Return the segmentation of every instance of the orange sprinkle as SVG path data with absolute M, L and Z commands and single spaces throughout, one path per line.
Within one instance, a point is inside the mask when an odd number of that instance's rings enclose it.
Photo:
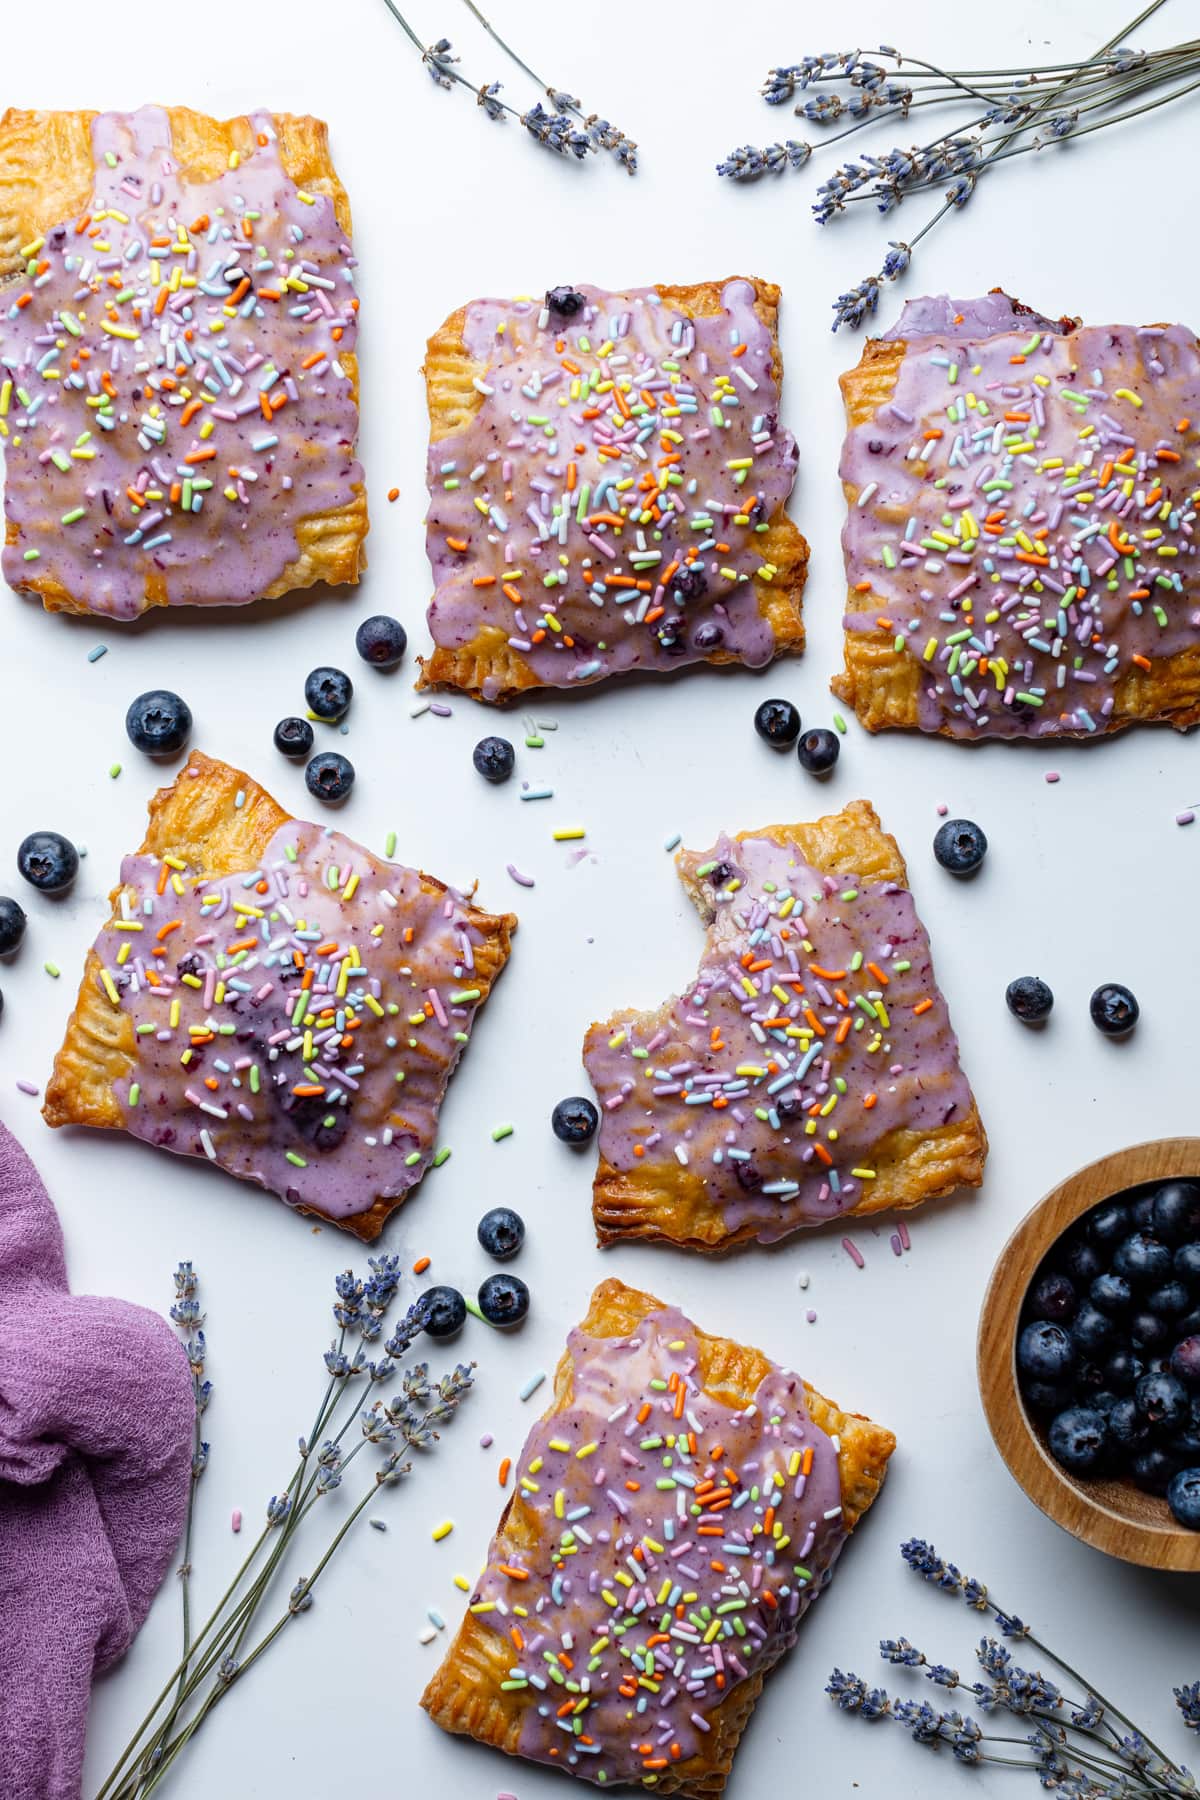
M 920 1015 L 932 1008 L 933 1002 L 931 998 L 927 997 L 913 1007 L 914 1015 Z
M 498 1468 L 498 1483 L 503 1488 L 507 1486 L 509 1474 L 511 1469 L 511 1458 L 506 1456 L 501 1461 Z
M 415 1274 L 422 1274 L 430 1266 L 431 1260 L 429 1256 L 421 1256 L 412 1266 L 412 1272 Z
M 394 502 L 398 500 L 400 491 L 398 487 L 392 487 L 387 492 L 387 498 L 389 502 Z

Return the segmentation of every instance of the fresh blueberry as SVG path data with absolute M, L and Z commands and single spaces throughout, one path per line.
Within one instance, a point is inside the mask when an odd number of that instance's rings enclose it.
M 1048 984 L 1038 976 L 1024 976 L 1015 979 L 1008 985 L 1005 996 L 1008 1010 L 1024 1024 L 1040 1024 L 1048 1018 L 1054 1003 L 1053 993 Z
M 1189 1290 L 1183 1282 L 1173 1279 L 1148 1292 L 1145 1302 L 1147 1310 L 1168 1321 L 1176 1320 L 1188 1311 L 1191 1303 Z
M 725 642 L 725 632 L 716 622 L 710 620 L 699 623 L 692 635 L 692 642 L 695 649 L 706 654 L 718 649 Z
M 1200 1466 L 1177 1471 L 1170 1479 L 1166 1492 L 1168 1504 L 1177 1522 L 1190 1529 L 1200 1530 Z
M 1164 1242 L 1174 1246 L 1200 1238 L 1200 1185 L 1186 1181 L 1170 1181 L 1159 1187 L 1152 1200 L 1152 1231 Z
M 125 723 L 127 735 L 135 748 L 150 755 L 169 755 L 181 749 L 187 741 L 193 723 L 190 709 L 180 696 L 169 690 L 151 690 L 136 697 L 127 709 Z
M 1097 1276 L 1091 1285 L 1089 1292 L 1091 1302 L 1103 1312 L 1115 1318 L 1127 1312 L 1133 1303 L 1133 1291 L 1129 1283 L 1123 1277 L 1107 1271 Z
M 335 667 L 320 666 L 309 672 L 304 685 L 305 698 L 312 713 L 325 722 L 335 722 L 341 719 L 349 709 L 353 694 L 353 685 L 349 676 Z
M 1062 1273 L 1052 1272 L 1038 1279 L 1029 1293 L 1027 1307 L 1030 1318 L 1066 1323 L 1073 1317 L 1077 1303 L 1076 1291 L 1070 1280 Z
M 428 1315 L 425 1330 L 433 1338 L 446 1338 L 460 1330 L 466 1318 L 467 1310 L 463 1295 L 452 1286 L 438 1285 L 427 1290 L 420 1298 L 428 1309 Z
M 1109 1434 L 1115 1448 L 1126 1453 L 1135 1451 L 1146 1444 L 1149 1433 L 1149 1426 L 1142 1416 L 1133 1397 L 1128 1395 L 1118 1399 L 1115 1405 L 1107 1414 Z
M 498 1260 L 505 1260 L 516 1254 L 521 1247 L 525 1236 L 525 1224 L 517 1212 L 505 1207 L 497 1207 L 488 1211 L 480 1220 L 477 1229 L 478 1241 L 487 1254 Z
M 508 1273 L 497 1273 L 485 1279 L 478 1291 L 477 1300 L 480 1311 L 487 1322 L 498 1327 L 514 1326 L 522 1321 L 528 1313 L 530 1300 L 528 1287 L 520 1278 Z
M 953 819 L 944 822 L 937 831 L 933 843 L 934 856 L 939 864 L 953 874 L 966 876 L 973 873 L 980 867 L 987 853 L 988 841 L 982 829 L 971 820 Z
M 1022 1397 L 1031 1410 L 1041 1415 L 1050 1416 L 1057 1414 L 1069 1406 L 1074 1396 L 1072 1385 L 1030 1381 L 1022 1385 Z
M 1088 1216 L 1087 1223 L 1088 1232 L 1093 1241 L 1103 1247 L 1113 1246 L 1131 1232 L 1129 1209 L 1122 1203 L 1114 1199 L 1098 1207 Z
M 478 773 L 491 783 L 501 783 L 509 779 L 515 767 L 515 753 L 511 742 L 498 736 L 488 736 L 476 743 L 472 757 L 474 766 Z
M 1174 1271 L 1177 1276 L 1195 1288 L 1200 1286 L 1200 1240 L 1178 1246 L 1174 1255 Z
M 1121 1036 L 1131 1031 L 1137 1023 L 1140 1010 L 1136 998 L 1128 988 L 1116 983 L 1106 983 L 1095 990 L 1090 999 L 1090 1014 L 1093 1022 L 1104 1035 Z
M 1143 1375 L 1137 1384 L 1134 1397 L 1140 1412 L 1150 1425 L 1170 1431 L 1180 1428 L 1187 1420 L 1189 1412 L 1189 1397 L 1186 1389 L 1176 1376 L 1165 1371 Z
M 1100 1253 L 1087 1239 L 1081 1236 L 1070 1242 L 1064 1253 L 1064 1261 L 1067 1271 L 1079 1290 L 1085 1290 L 1104 1270 L 1104 1263 Z
M 1200 1306 L 1197 1306 L 1182 1319 L 1177 1322 L 1175 1326 L 1176 1333 L 1184 1337 L 1189 1336 L 1200 1336 Z
M 798 740 L 797 753 L 800 764 L 807 772 L 820 776 L 828 774 L 837 762 L 840 750 L 838 735 L 827 728 L 814 728 L 804 733 Z
M 295 716 L 289 716 L 280 720 L 274 730 L 273 741 L 276 749 L 289 758 L 300 759 L 308 756 L 313 747 L 314 735 L 312 725 L 305 719 Z
M 599 1113 L 592 1101 L 582 1096 L 572 1096 L 558 1102 L 553 1111 L 551 1120 L 554 1133 L 562 1142 L 573 1145 L 582 1145 L 591 1140 L 599 1125 Z
M 26 916 L 19 903 L 10 897 L 0 895 L 0 956 L 12 955 L 20 947 L 26 927 Z
M 60 893 L 70 886 L 78 872 L 79 856 L 73 844 L 61 834 L 51 831 L 37 831 L 28 835 L 19 846 L 17 854 L 17 870 L 29 883 L 40 891 L 52 894 Z
M 358 626 L 355 637 L 355 647 L 361 659 L 379 669 L 387 670 L 396 667 L 403 659 L 407 646 L 407 634 L 400 622 L 390 616 L 381 614 L 369 617 Z
M 754 717 L 754 725 L 758 735 L 768 743 L 777 747 L 788 747 L 798 738 L 801 728 L 801 719 L 798 709 L 788 700 L 775 698 L 763 701 L 756 710 Z
M 1170 1277 L 1173 1261 L 1171 1249 L 1146 1232 L 1136 1232 L 1121 1242 L 1117 1247 L 1112 1260 L 1113 1271 L 1129 1280 L 1134 1286 L 1145 1287 L 1157 1285 Z
M 1131 1228 L 1140 1231 L 1152 1231 L 1154 1194 L 1143 1195 L 1129 1206 Z
M 1132 1343 L 1136 1348 L 1152 1357 L 1166 1349 L 1170 1342 L 1172 1334 L 1171 1327 L 1167 1320 L 1143 1307 L 1132 1314 L 1126 1322 Z
M 1100 1388 L 1089 1395 L 1089 1403 L 1094 1409 L 1100 1411 L 1108 1418 L 1118 1403 L 1119 1398 L 1117 1394 L 1105 1388 Z
M 1104 1415 L 1092 1407 L 1073 1407 L 1059 1414 L 1051 1423 L 1048 1436 L 1051 1453 L 1063 1468 L 1074 1474 L 1087 1475 L 1096 1473 L 1105 1461 L 1109 1446 L 1107 1423 Z
M 1022 1374 L 1034 1380 L 1060 1383 L 1069 1379 L 1075 1371 L 1076 1353 L 1070 1335 L 1059 1325 L 1049 1321 L 1037 1321 L 1025 1326 L 1020 1333 L 1017 1342 L 1017 1365 Z
M 1173 1376 L 1188 1388 L 1200 1393 L 1200 1336 L 1193 1335 L 1186 1338 L 1175 1345 L 1170 1358 L 1170 1370 Z
M 1200 1411 L 1193 1400 L 1193 1410 L 1189 1421 L 1178 1431 L 1172 1434 L 1166 1441 L 1165 1447 L 1170 1455 L 1179 1461 L 1189 1465 L 1200 1464 Z
M 1177 1466 L 1173 1457 L 1161 1446 L 1152 1446 L 1142 1450 L 1134 1457 L 1130 1467 L 1130 1472 L 1135 1483 L 1146 1491 L 1158 1494 L 1166 1494 Z
M 1138 1381 L 1145 1372 L 1145 1363 L 1131 1349 L 1121 1347 L 1111 1352 L 1103 1364 L 1106 1384 L 1121 1394 L 1132 1393 Z
M 1113 1321 L 1089 1300 L 1085 1300 L 1080 1307 L 1070 1328 L 1072 1337 L 1080 1352 L 1087 1355 L 1095 1355 L 1108 1345 L 1113 1336 L 1115 1327 Z
M 584 309 L 586 302 L 584 294 L 567 286 L 559 286 L 547 291 L 545 295 L 545 305 L 550 312 L 564 318 L 573 317 Z
M 337 752 L 321 752 L 311 759 L 305 768 L 305 782 L 310 793 L 315 797 L 329 804 L 335 804 L 344 800 L 354 786 L 355 770 L 349 760 Z

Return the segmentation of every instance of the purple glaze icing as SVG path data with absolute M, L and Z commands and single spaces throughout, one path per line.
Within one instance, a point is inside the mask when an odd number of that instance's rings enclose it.
M 513 1641 L 510 1699 L 517 1692 L 529 1700 L 521 1723 L 519 1754 L 590 1780 L 655 1786 L 660 1770 L 702 1753 L 713 1709 L 750 1676 L 768 1671 L 794 1642 L 801 1618 L 829 1580 L 845 1539 L 837 1448 L 808 1414 L 801 1379 L 772 1364 L 747 1410 L 735 1409 L 703 1392 L 696 1327 L 675 1308 L 649 1314 L 630 1338 L 594 1338 L 577 1328 L 568 1339 L 573 1368 L 571 1403 L 533 1426 L 516 1470 L 513 1515 L 494 1543 L 470 1608 L 482 1624 Z M 531 1548 L 514 1549 L 514 1532 Z
M 929 943 L 909 892 L 899 885 L 825 876 L 805 863 L 794 848 L 763 835 L 738 841 L 723 836 L 705 857 L 687 857 L 693 879 L 701 878 L 710 930 L 697 978 L 681 999 L 659 1014 L 622 1015 L 588 1033 L 583 1060 L 601 1104 L 600 1154 L 624 1173 L 674 1157 L 700 1180 L 703 1212 L 716 1214 L 726 1235 L 742 1231 L 765 1243 L 850 1210 L 871 1186 L 874 1150 L 897 1128 L 924 1134 L 965 1116 L 972 1102 L 946 1006 L 934 979 Z
M 770 661 L 776 646 L 756 593 L 772 576 L 755 542 L 790 492 L 798 459 L 794 439 L 778 425 L 779 392 L 771 333 L 755 314 L 752 284 L 736 278 L 724 286 L 721 315 L 692 320 L 649 288 L 616 293 L 584 286 L 579 310 L 566 318 L 533 301 L 479 300 L 467 307 L 463 342 L 484 373 L 475 384 L 483 400 L 467 426 L 429 445 L 427 545 L 436 583 L 428 618 L 435 645 L 454 652 L 471 646 L 486 657 L 507 643 L 544 686 L 566 686 L 633 669 L 672 669 L 723 650 L 756 667 Z
M 351 251 L 327 196 L 302 193 L 283 171 L 271 115 L 252 115 L 259 142 L 239 164 L 211 181 L 192 180 L 172 156 L 170 118 L 159 106 L 127 114 L 102 114 L 93 122 L 94 187 L 83 232 L 75 219 L 54 225 L 30 251 L 16 297 L 0 315 L 0 434 L 6 453 L 6 512 L 18 535 L 3 551 L 3 574 L 13 587 L 52 581 L 92 612 L 127 620 L 154 603 L 242 603 L 261 597 L 299 555 L 296 521 L 348 505 L 363 476 L 354 454 L 358 410 L 339 356 L 353 349 L 357 316 Z
M 1007 294 L 997 290 L 973 299 L 956 300 L 947 295 L 917 297 L 905 301 L 896 323 L 881 335 L 883 341 L 904 340 L 911 342 L 916 338 L 953 332 L 972 339 L 1012 330 L 1024 330 L 1027 335 L 1034 330 L 1054 332 L 1061 322 L 1049 320 L 1031 309 L 1021 307 Z
M 134 1072 L 115 1086 L 126 1130 L 152 1144 L 212 1161 L 229 1172 L 339 1221 L 370 1208 L 377 1197 L 398 1198 L 419 1182 L 434 1156 L 439 1107 L 484 995 L 474 979 L 474 952 L 483 940 L 463 896 L 436 887 L 415 871 L 382 862 L 339 833 L 291 820 L 274 832 L 257 870 L 202 880 L 148 855 L 125 858 L 118 911 L 96 940 L 99 988 L 130 1020 L 137 1044 Z
M 1087 327 L 1065 334 L 1037 316 L 1000 320 L 996 311 L 1003 295 L 974 302 L 910 302 L 894 334 L 905 338 L 905 350 L 892 396 L 846 435 L 840 473 L 855 495 L 843 533 L 848 584 L 868 596 L 845 620 L 847 632 L 885 633 L 918 668 L 919 728 L 960 737 L 1095 735 L 1161 705 L 1140 700 L 1139 686 L 1157 661 L 1200 645 L 1200 591 L 1195 564 L 1196 421 L 1200 420 L 1200 345 L 1185 327 Z M 950 307 L 967 315 L 961 327 L 944 322 Z

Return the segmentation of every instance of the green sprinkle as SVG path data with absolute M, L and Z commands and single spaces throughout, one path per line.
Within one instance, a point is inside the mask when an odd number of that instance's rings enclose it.
M 452 1153 L 450 1147 L 442 1147 L 437 1150 L 432 1159 L 431 1166 L 435 1168 L 441 1167 L 450 1157 Z
M 397 839 L 395 831 L 389 831 L 385 841 L 385 856 L 390 860 L 393 856 L 395 851 Z
M 833 714 L 833 724 L 835 728 L 840 734 L 845 735 L 847 731 L 847 724 L 845 718 L 839 713 Z
M 122 766 L 119 762 L 115 762 L 109 766 L 108 774 L 111 779 L 116 779 L 120 774 L 122 770 Z
M 491 1133 L 492 1140 L 495 1142 L 500 1142 L 513 1134 L 514 1128 L 511 1124 L 504 1124 L 494 1127 Z
M 43 964 L 46 973 L 55 979 L 59 978 L 61 972 L 59 966 L 52 962 L 48 961 Z
M 308 1166 L 306 1159 L 294 1152 L 290 1150 L 286 1152 L 286 1159 L 294 1166 L 303 1168 Z
M 140 1099 L 140 1084 L 134 1082 L 130 1087 L 128 1097 L 128 1103 L 130 1107 L 137 1107 Z

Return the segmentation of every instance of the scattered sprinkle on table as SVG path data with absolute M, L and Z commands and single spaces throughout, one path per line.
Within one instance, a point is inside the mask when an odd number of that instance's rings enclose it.
M 848 1237 L 842 1237 L 841 1246 L 859 1269 L 865 1268 L 865 1261 L 856 1244 Z
M 584 838 L 586 834 L 585 829 L 581 827 L 570 827 L 554 829 L 553 836 L 555 842 L 577 841 Z
M 797 1279 L 799 1288 L 803 1291 L 807 1290 L 810 1284 L 810 1276 L 807 1270 L 799 1272 Z
M 525 801 L 536 801 L 553 797 L 554 792 L 552 788 L 533 789 L 525 788 L 520 794 L 520 800 Z
M 234 1508 L 231 1515 L 231 1529 L 236 1534 L 241 1531 L 243 1516 L 241 1509 Z
M 901 1219 L 897 1221 L 897 1234 L 901 1242 L 903 1248 L 906 1252 L 911 1249 L 911 1239 L 908 1227 L 904 1220 Z
M 1047 784 L 1052 785 L 1057 784 L 1061 778 L 1060 772 L 1055 770 L 1050 770 L 1045 772 L 1044 779 Z
M 519 1397 L 522 1402 L 528 1401 L 532 1396 L 545 1381 L 546 1375 L 544 1370 L 539 1370 L 529 1377 L 519 1390 Z
M 502 1124 L 493 1128 L 491 1134 L 492 1140 L 497 1143 L 507 1138 L 513 1134 L 514 1128 L 511 1124 Z
M 379 1532 L 384 1533 L 388 1530 L 387 1522 L 381 1518 L 377 1517 L 371 1517 L 368 1522 L 371 1528 Z
M 1187 826 L 1194 822 L 1196 815 L 1194 810 L 1190 809 L 1186 809 L 1176 815 L 1175 823 L 1179 826 Z
M 811 1309 L 806 1312 L 806 1320 L 810 1325 L 817 1323 L 817 1313 Z
M 45 972 L 53 978 L 58 979 L 61 973 L 59 966 L 52 962 L 48 961 L 43 964 Z
M 89 651 L 87 657 L 88 663 L 94 663 L 100 660 L 107 652 L 108 647 L 103 644 L 99 644 Z
M 387 492 L 387 499 L 391 504 L 398 500 L 400 491 L 397 487 L 392 487 Z
M 486 1432 L 479 1438 L 480 1447 L 484 1449 L 490 1448 L 494 1442 L 493 1434 Z
M 522 873 L 512 862 L 506 865 L 506 872 L 514 882 L 526 889 L 532 889 L 535 885 L 535 881 L 532 876 Z
M 110 765 L 108 772 L 110 779 L 116 779 L 122 773 L 122 766 L 119 762 L 115 762 Z
M 447 1520 L 434 1527 L 432 1531 L 432 1537 L 435 1542 L 441 1542 L 451 1534 L 454 1528 L 453 1521 Z
M 19 1092 L 32 1097 L 36 1097 L 40 1091 L 37 1086 L 23 1079 L 19 1079 L 15 1084 Z
M 507 1485 L 509 1476 L 511 1469 L 511 1458 L 507 1457 L 503 1457 L 498 1467 L 497 1474 L 498 1484 L 504 1489 Z
M 664 842 L 664 850 L 669 853 L 674 851 L 679 846 L 682 841 L 682 834 L 677 832 L 667 838 Z
M 424 1645 L 433 1642 L 437 1635 L 436 1631 L 430 1626 L 426 1626 L 419 1634 L 419 1642 Z
M 422 1256 L 416 1260 L 412 1266 L 412 1272 L 419 1275 L 423 1273 L 430 1267 L 431 1259 L 429 1256 Z

